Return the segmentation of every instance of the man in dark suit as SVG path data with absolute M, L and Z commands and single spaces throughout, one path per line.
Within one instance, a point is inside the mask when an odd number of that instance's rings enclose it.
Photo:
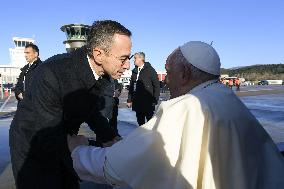
M 155 106 L 158 102 L 160 93 L 160 87 L 158 79 L 157 73 L 154 69 L 149 62 L 145 62 L 145 55 L 143 52 L 139 52 L 134 55 L 134 59 L 135 67 L 132 71 L 132 75 L 131 77 L 129 91 L 128 95 L 127 106 L 132 108 L 136 113 L 137 121 L 139 125 L 143 125 L 145 123 L 145 119 L 150 120 L 154 114 Z
M 129 62 L 132 43 L 131 42 L 131 32 L 119 23 L 111 20 L 94 22 L 87 40 L 87 45 L 72 52 L 54 56 L 45 61 L 36 71 L 32 85 L 27 91 L 23 100 L 19 105 L 15 116 L 10 127 L 10 149 L 13 173 L 16 181 L 17 189 L 79 189 L 79 180 L 73 168 L 70 154 L 67 144 L 67 135 L 77 134 L 80 125 L 85 122 L 93 129 L 96 134 L 97 139 L 101 146 L 114 142 L 120 139 L 115 132 L 110 126 L 107 118 L 109 107 L 113 107 L 113 89 L 111 86 L 111 79 L 116 79 L 120 78 L 124 71 L 129 68 Z
M 25 58 L 28 64 L 26 64 L 22 69 L 21 67 L 21 72 L 18 79 L 17 83 L 15 87 L 15 96 L 18 101 L 21 101 L 24 97 L 25 90 L 31 85 L 33 77 L 35 70 L 41 63 L 41 61 L 39 57 L 39 49 L 36 45 L 32 44 L 29 44 L 25 46 L 24 54 L 25 52 Z
M 119 97 L 122 91 L 123 86 L 122 85 L 121 83 L 118 83 L 118 80 L 114 80 L 113 86 L 114 90 L 113 98 L 114 102 L 113 106 L 112 117 L 109 121 L 110 122 L 110 126 L 117 132 L 118 135 L 117 122 L 118 111 L 119 101 Z

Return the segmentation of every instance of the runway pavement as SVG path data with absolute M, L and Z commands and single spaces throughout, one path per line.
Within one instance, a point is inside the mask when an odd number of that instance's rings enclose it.
M 15 189 L 14 182 L 11 170 L 9 149 L 8 144 L 8 132 L 10 123 L 13 117 L 17 106 L 17 102 L 14 96 L 12 95 L 9 97 L 4 99 L 0 99 L 0 162 L 0 189 Z M 125 90 L 123 90 L 120 99 L 120 107 L 118 119 L 119 119 L 118 126 L 122 135 L 125 136 L 135 128 L 137 127 L 135 113 L 131 111 L 131 109 L 126 108 L 126 104 L 128 92 Z M 284 85 L 274 86 L 251 86 L 241 87 L 241 91 L 236 91 L 236 94 L 241 97 L 248 96 L 262 95 L 273 94 L 284 94 Z M 85 124 L 80 131 L 90 137 L 94 137 Z M 83 182 L 81 188 L 86 189 L 93 188 L 94 184 L 87 182 Z M 160 101 L 163 101 L 169 99 L 169 92 L 165 93 L 162 93 L 160 97 Z M 284 142 L 280 145 L 284 150 Z M 277 136 L 277 140 L 279 140 L 279 133 Z M 277 131 L 273 131 L 271 132 L 280 133 Z M 118 188 L 121 189 L 127 189 L 125 188 Z M 235 88 L 232 89 L 235 91 Z M 100 187 L 103 189 L 104 187 Z

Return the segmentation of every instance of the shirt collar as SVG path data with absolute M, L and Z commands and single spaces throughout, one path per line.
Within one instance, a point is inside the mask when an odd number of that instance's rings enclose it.
M 143 68 L 145 64 L 141 65 L 143 66 L 138 67 L 138 72 L 140 69 L 140 72 Z
M 39 59 L 37 58 L 30 63 L 28 63 L 29 67 L 33 65 L 33 63 L 37 61 Z
M 88 62 L 91 69 L 96 80 L 100 79 L 100 77 L 95 71 L 92 67 L 91 65 L 89 56 L 87 55 Z

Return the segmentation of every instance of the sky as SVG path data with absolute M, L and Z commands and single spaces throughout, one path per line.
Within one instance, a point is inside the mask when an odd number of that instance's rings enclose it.
M 56 0 L 42 1 L 2 0 L 0 6 L 0 64 L 10 64 L 9 49 L 14 47 L 11 37 L 30 37 L 35 39 L 40 51 L 42 61 L 53 55 L 66 52 L 63 42 L 66 38 L 65 34 L 60 30 L 61 25 L 76 23 L 91 25 L 94 21 L 109 19 L 116 20 L 132 31 L 132 53 L 139 51 L 145 52 L 147 61 L 151 63 L 156 70 L 163 71 L 167 56 L 179 46 L 189 41 L 201 41 L 209 43 L 213 40 L 213 46 L 220 56 L 222 68 L 228 68 L 260 64 L 275 64 L 284 63 L 284 0 L 142 0 L 138 1 L 132 0 L 110 0 L 106 1 L 90 0 Z

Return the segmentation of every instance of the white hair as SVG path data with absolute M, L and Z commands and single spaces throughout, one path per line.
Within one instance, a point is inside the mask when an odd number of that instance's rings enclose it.
M 143 59 L 144 62 L 145 60 L 145 53 L 143 52 L 136 52 L 135 55 L 137 55 Z

